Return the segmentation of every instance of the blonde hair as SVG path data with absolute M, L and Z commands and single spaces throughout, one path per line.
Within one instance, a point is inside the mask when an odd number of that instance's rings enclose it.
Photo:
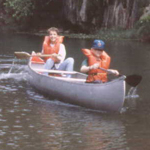
M 52 31 L 55 31 L 58 35 L 59 33 L 59 32 L 58 28 L 54 27 L 52 27 L 47 30 L 48 34 Z

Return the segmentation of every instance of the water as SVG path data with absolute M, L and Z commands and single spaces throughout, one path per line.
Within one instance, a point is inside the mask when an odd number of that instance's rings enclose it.
M 34 89 L 30 85 L 27 81 L 28 74 L 27 73 L 27 62 L 22 60 L 14 60 L 14 55 L 12 54 L 16 51 L 25 51 L 30 53 L 33 50 L 37 52 L 41 50 L 41 48 L 43 37 L 26 35 L 1 35 L 0 40 L 0 149 L 3 150 L 52 150 L 115 150 L 149 150 L 150 128 L 149 130 L 150 122 L 150 96 L 149 91 L 150 87 L 149 83 L 150 79 L 149 74 L 150 62 L 149 64 L 150 56 L 150 44 L 142 43 L 135 41 L 107 41 L 106 46 L 107 52 L 111 55 L 112 59 L 111 67 L 119 70 L 121 74 L 129 75 L 132 74 L 138 74 L 142 75 L 143 79 L 139 86 L 133 89 L 127 85 L 127 93 L 125 106 L 120 114 L 107 114 L 75 106 L 62 103 L 55 99 L 50 100 L 39 93 Z M 90 48 L 92 40 L 65 39 L 65 43 L 67 51 L 67 57 L 71 56 L 75 58 L 75 70 L 79 71 L 80 65 L 84 57 L 80 50 L 83 47 Z

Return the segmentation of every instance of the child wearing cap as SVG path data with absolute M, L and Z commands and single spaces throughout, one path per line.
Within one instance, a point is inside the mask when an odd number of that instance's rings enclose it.
M 82 62 L 82 65 L 80 71 L 84 73 L 88 73 L 88 76 L 86 82 L 89 83 L 93 82 L 98 83 L 103 82 L 101 83 L 107 82 L 107 72 L 103 70 L 109 70 L 110 73 L 117 75 L 119 75 L 119 73 L 118 71 L 113 69 L 109 69 L 111 59 L 109 55 L 104 51 L 105 44 L 104 41 L 100 40 L 94 40 L 93 44 L 91 48 L 92 49 L 82 49 L 83 54 L 88 58 Z

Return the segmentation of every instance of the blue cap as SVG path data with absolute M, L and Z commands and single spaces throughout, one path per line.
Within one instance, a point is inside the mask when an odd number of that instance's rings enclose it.
M 105 46 L 105 45 L 104 41 L 100 40 L 94 40 L 92 47 L 94 49 L 99 50 L 103 50 Z

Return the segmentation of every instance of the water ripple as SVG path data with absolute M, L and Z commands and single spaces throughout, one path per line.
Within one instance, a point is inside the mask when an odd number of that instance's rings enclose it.
M 26 81 L 27 77 L 27 73 L 21 73 L 23 72 L 19 73 L 12 73 L 6 74 L 4 73 L 0 74 L 0 77 L 1 81 L 3 79 L 11 79 L 11 78 L 19 81 L 23 79 L 25 79 Z

